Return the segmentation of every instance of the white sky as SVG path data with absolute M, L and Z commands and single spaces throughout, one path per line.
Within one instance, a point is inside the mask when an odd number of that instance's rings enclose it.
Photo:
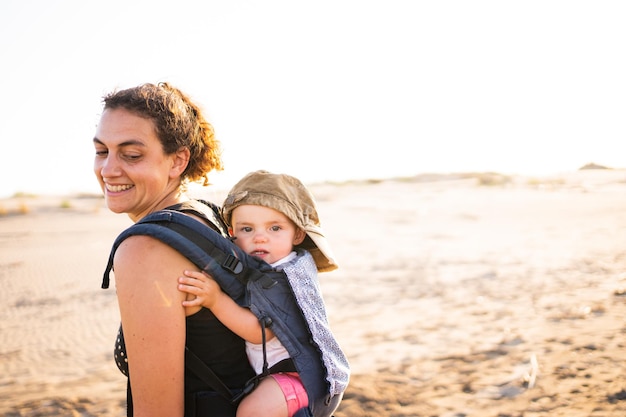
M 294 174 L 306 181 L 410 175 L 425 172 L 492 171 L 538 175 L 574 170 L 590 161 L 617 168 L 626 167 L 626 1 L 469 1 L 320 0 L 308 2 L 293 0 L 235 1 L 105 1 L 5 0 L 0 3 L 0 56 L 2 60 L 0 84 L 0 197 L 18 192 L 55 193 L 99 191 L 92 172 L 93 152 L 92 139 L 101 106 L 101 97 L 114 88 L 167 80 L 193 96 L 206 111 L 224 148 L 225 174 L 213 177 L 216 184 L 232 185 L 242 174 L 261 168 Z

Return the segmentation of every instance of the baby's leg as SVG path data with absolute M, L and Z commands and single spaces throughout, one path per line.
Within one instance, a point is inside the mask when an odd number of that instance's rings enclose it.
M 287 417 L 287 404 L 283 393 L 280 386 L 273 377 L 265 377 L 253 391 L 242 400 L 238 407 L 236 416 L 239 417 Z
M 305 390 L 299 377 L 296 373 L 290 373 L 286 374 L 274 374 L 263 379 L 258 386 L 253 392 L 243 399 L 238 408 L 237 417 L 254 417 L 258 416 L 267 417 L 291 417 L 300 409 L 308 405 L 308 398 Z

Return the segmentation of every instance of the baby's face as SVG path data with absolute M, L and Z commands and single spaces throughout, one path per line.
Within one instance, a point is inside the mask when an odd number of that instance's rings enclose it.
M 289 218 L 279 211 L 264 206 L 252 205 L 240 205 L 233 210 L 231 220 L 232 226 L 230 230 L 231 235 L 236 237 L 235 242 L 240 248 L 250 255 L 259 258 L 269 264 L 273 264 L 286 256 L 292 251 L 294 246 L 302 242 L 305 233 L 295 225 Z

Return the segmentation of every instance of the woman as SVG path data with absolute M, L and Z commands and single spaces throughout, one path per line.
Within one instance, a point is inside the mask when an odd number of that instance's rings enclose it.
M 185 373 L 185 345 L 195 352 L 231 389 L 241 388 L 254 374 L 248 363 L 243 341 L 219 322 L 210 311 L 197 306 L 184 308 L 182 303 L 189 295 L 177 290 L 177 278 L 184 269 L 198 269 L 177 251 L 149 236 L 132 236 L 124 241 L 117 250 L 113 266 L 122 325 L 116 348 L 117 365 L 129 378 L 128 415 L 156 417 L 192 416 L 198 398 L 206 398 L 209 388 L 197 378 Z M 155 211 L 167 208 L 184 211 L 209 224 L 208 219 L 184 194 L 186 183 L 202 181 L 203 185 L 208 185 L 208 172 L 222 168 L 218 144 L 214 137 L 212 126 L 206 121 L 198 107 L 181 91 L 164 83 L 157 85 L 147 84 L 113 93 L 104 98 L 104 109 L 93 140 L 96 152 L 94 171 L 104 193 L 107 208 L 116 213 L 125 213 L 135 222 Z

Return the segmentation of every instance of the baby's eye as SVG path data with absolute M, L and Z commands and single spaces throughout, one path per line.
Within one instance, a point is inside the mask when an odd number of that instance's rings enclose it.
M 273 226 L 269 229 L 272 231 L 280 231 L 281 229 L 281 227 L 276 225 L 274 226 Z
M 242 227 L 241 230 L 243 232 L 249 233 L 253 230 L 251 229 L 253 228 L 245 226 L 247 227 Z

